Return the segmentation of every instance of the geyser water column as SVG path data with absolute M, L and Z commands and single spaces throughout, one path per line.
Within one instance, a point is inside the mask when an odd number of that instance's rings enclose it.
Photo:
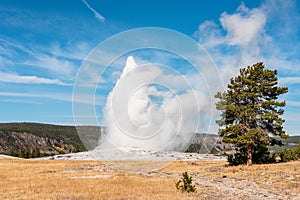
M 106 152 L 115 152 L 108 148 L 118 149 L 110 159 L 119 159 L 118 155 L 124 153 L 124 147 L 135 147 L 158 150 L 182 150 L 197 129 L 198 122 L 202 120 L 201 113 L 206 113 L 209 117 L 208 122 L 214 121 L 214 94 L 218 91 L 222 91 L 224 87 L 215 65 L 207 53 L 197 42 L 185 35 L 168 29 L 158 28 L 140 28 L 122 32 L 111 37 L 99 44 L 86 58 L 82 64 L 74 84 L 73 97 L 73 109 L 74 121 L 77 127 L 77 131 L 84 145 L 91 150 L 90 141 L 95 139 L 94 135 L 88 134 L 79 125 L 99 125 L 96 108 L 100 104 L 104 109 L 105 122 L 108 126 L 108 133 L 101 138 L 101 144 L 97 151 L 91 151 L 95 159 L 109 159 L 102 155 Z M 96 93 L 97 87 L 103 83 L 103 75 L 110 65 L 123 56 L 142 49 L 156 49 L 169 52 L 189 62 L 196 71 L 195 75 L 189 79 L 187 74 L 182 73 L 162 64 L 148 62 L 140 63 L 135 61 L 133 57 L 129 56 L 119 79 L 108 96 L 106 102 L 96 101 L 97 97 Z M 179 92 L 170 85 L 170 81 L 184 83 L 185 87 L 184 92 Z M 153 98 L 161 98 L 161 103 L 155 105 Z M 137 157 L 131 152 L 125 152 L 126 156 Z M 208 92 L 203 92 L 200 88 L 204 88 Z M 171 73 L 165 74 L 168 69 Z M 207 129 L 209 132 L 210 125 Z
M 109 144 L 115 147 L 136 147 L 144 149 L 157 150 L 172 150 L 181 151 L 185 149 L 189 144 L 197 129 L 200 112 L 206 105 L 205 99 L 201 100 L 197 99 L 197 95 L 200 91 L 191 90 L 191 86 L 187 78 L 183 78 L 176 70 L 167 66 L 148 63 L 139 64 L 135 62 L 133 57 L 129 56 L 120 77 L 112 91 L 109 93 L 104 111 L 105 124 L 107 125 L 107 134 L 102 139 L 100 143 L 100 147 L 105 148 Z M 155 103 L 153 99 L 160 98 L 161 103 Z

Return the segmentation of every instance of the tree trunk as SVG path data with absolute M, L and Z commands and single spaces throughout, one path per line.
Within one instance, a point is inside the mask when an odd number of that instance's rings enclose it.
M 251 166 L 252 164 L 252 148 L 249 144 L 249 146 L 247 146 L 247 166 Z

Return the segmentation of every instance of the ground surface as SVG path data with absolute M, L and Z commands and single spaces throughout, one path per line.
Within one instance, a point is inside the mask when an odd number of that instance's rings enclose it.
M 149 166 L 161 165 L 161 161 L 109 161 L 105 162 L 91 161 L 51 160 L 34 160 L 12 159 L 3 156 L 0 160 L 0 199 L 116 199 L 207 199 L 211 200 L 216 199 L 300 199 L 300 161 L 286 163 L 267 165 L 257 165 L 250 167 L 243 166 L 233 167 L 227 167 L 225 161 L 178 161 L 170 162 L 165 168 L 149 171 Z M 185 170 L 192 176 L 197 188 L 197 193 L 189 194 L 176 191 L 175 184 Z M 127 172 L 120 170 L 121 165 Z M 118 169 L 113 167 L 118 165 Z

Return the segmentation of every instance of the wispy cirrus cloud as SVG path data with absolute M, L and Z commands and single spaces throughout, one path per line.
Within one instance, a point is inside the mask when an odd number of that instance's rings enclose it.
M 22 64 L 27 65 L 36 66 L 34 67 L 42 68 L 50 72 L 51 72 L 53 77 L 57 77 L 63 79 L 73 79 L 76 72 L 76 67 L 73 62 L 69 61 L 65 59 L 61 59 L 57 57 L 51 56 L 44 54 L 37 54 L 34 58 L 33 60 L 27 60 L 22 63 Z
M 93 12 L 96 18 L 97 19 L 101 22 L 104 22 L 105 20 L 105 18 L 99 13 L 88 4 L 86 0 L 82 0 L 82 1 L 87 7 L 89 9 Z
M 298 101 L 290 100 L 286 100 L 286 101 L 289 106 L 300 107 L 300 102 Z M 299 120 L 298 116 L 297 118 L 293 118 L 296 120 Z
M 76 48 L 69 47 L 63 48 L 57 44 L 52 45 L 49 47 L 39 46 L 31 47 L 27 47 L 17 42 L 6 39 L 0 38 L 0 72 L 2 68 L 14 67 L 19 70 L 23 68 L 15 66 L 29 66 L 33 68 L 40 69 L 42 70 L 42 74 L 39 74 L 38 77 L 42 76 L 49 79 L 56 79 L 71 80 L 75 77 L 77 68 L 79 68 L 80 64 L 84 57 L 91 49 L 87 43 L 74 44 Z M 18 70 L 14 73 L 18 74 Z
M 80 98 L 73 99 L 73 94 L 70 92 L 66 93 L 58 92 L 38 92 L 33 93 L 17 92 L 0 92 L 0 97 L 9 97 L 13 98 L 18 97 L 18 99 L 25 99 L 30 98 L 30 99 L 34 98 L 34 100 L 38 102 L 39 99 L 49 99 L 67 102 L 92 105 L 100 106 L 98 105 L 103 106 L 105 103 L 106 96 L 100 95 L 96 95 L 95 97 L 96 101 L 94 101 L 94 99 L 89 98 L 90 96 L 85 94 L 81 94 Z
M 287 85 L 294 84 L 300 84 L 300 77 L 280 77 L 279 82 L 279 83 L 284 85 L 285 84 L 289 84 Z
M 13 83 L 33 84 L 52 84 L 56 85 L 69 86 L 73 84 L 68 84 L 61 81 L 57 79 L 53 79 L 43 78 L 35 76 L 21 76 L 16 74 L 12 74 L 3 72 L 0 72 L 0 82 Z
M 64 46 L 58 42 L 55 42 L 51 44 L 52 45 L 46 47 L 42 46 L 39 47 L 42 51 L 47 53 L 51 55 L 52 56 L 62 58 L 68 60 L 81 61 L 85 59 L 85 58 L 90 52 L 93 48 L 89 43 L 82 41 L 77 41 L 79 42 L 69 44 Z

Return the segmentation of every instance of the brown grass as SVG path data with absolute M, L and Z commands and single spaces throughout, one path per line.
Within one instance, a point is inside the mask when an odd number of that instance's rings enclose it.
M 207 194 L 204 186 L 197 185 L 199 191 L 195 194 L 187 194 L 176 191 L 174 183 L 178 180 L 181 172 L 188 171 L 194 178 L 206 176 L 204 177 L 220 178 L 225 176 L 234 179 L 247 179 L 252 180 L 259 184 L 263 187 L 272 190 L 276 187 L 279 192 L 289 192 L 300 193 L 300 162 L 293 162 L 281 164 L 267 165 L 257 165 L 250 167 L 241 166 L 237 167 L 226 167 L 226 162 L 215 161 L 179 162 L 173 162 L 169 166 L 151 173 L 135 173 L 121 172 L 96 161 L 46 161 L 14 159 L 0 159 L 0 199 L 197 199 L 202 198 L 202 194 Z
M 112 172 L 108 169 L 104 170 L 97 168 L 102 163 L 87 161 L 43 161 L 21 160 L 2 159 L 0 162 L 0 199 L 184 199 L 186 195 L 176 191 L 174 185 L 175 179 L 148 177 L 130 173 L 126 173 Z

